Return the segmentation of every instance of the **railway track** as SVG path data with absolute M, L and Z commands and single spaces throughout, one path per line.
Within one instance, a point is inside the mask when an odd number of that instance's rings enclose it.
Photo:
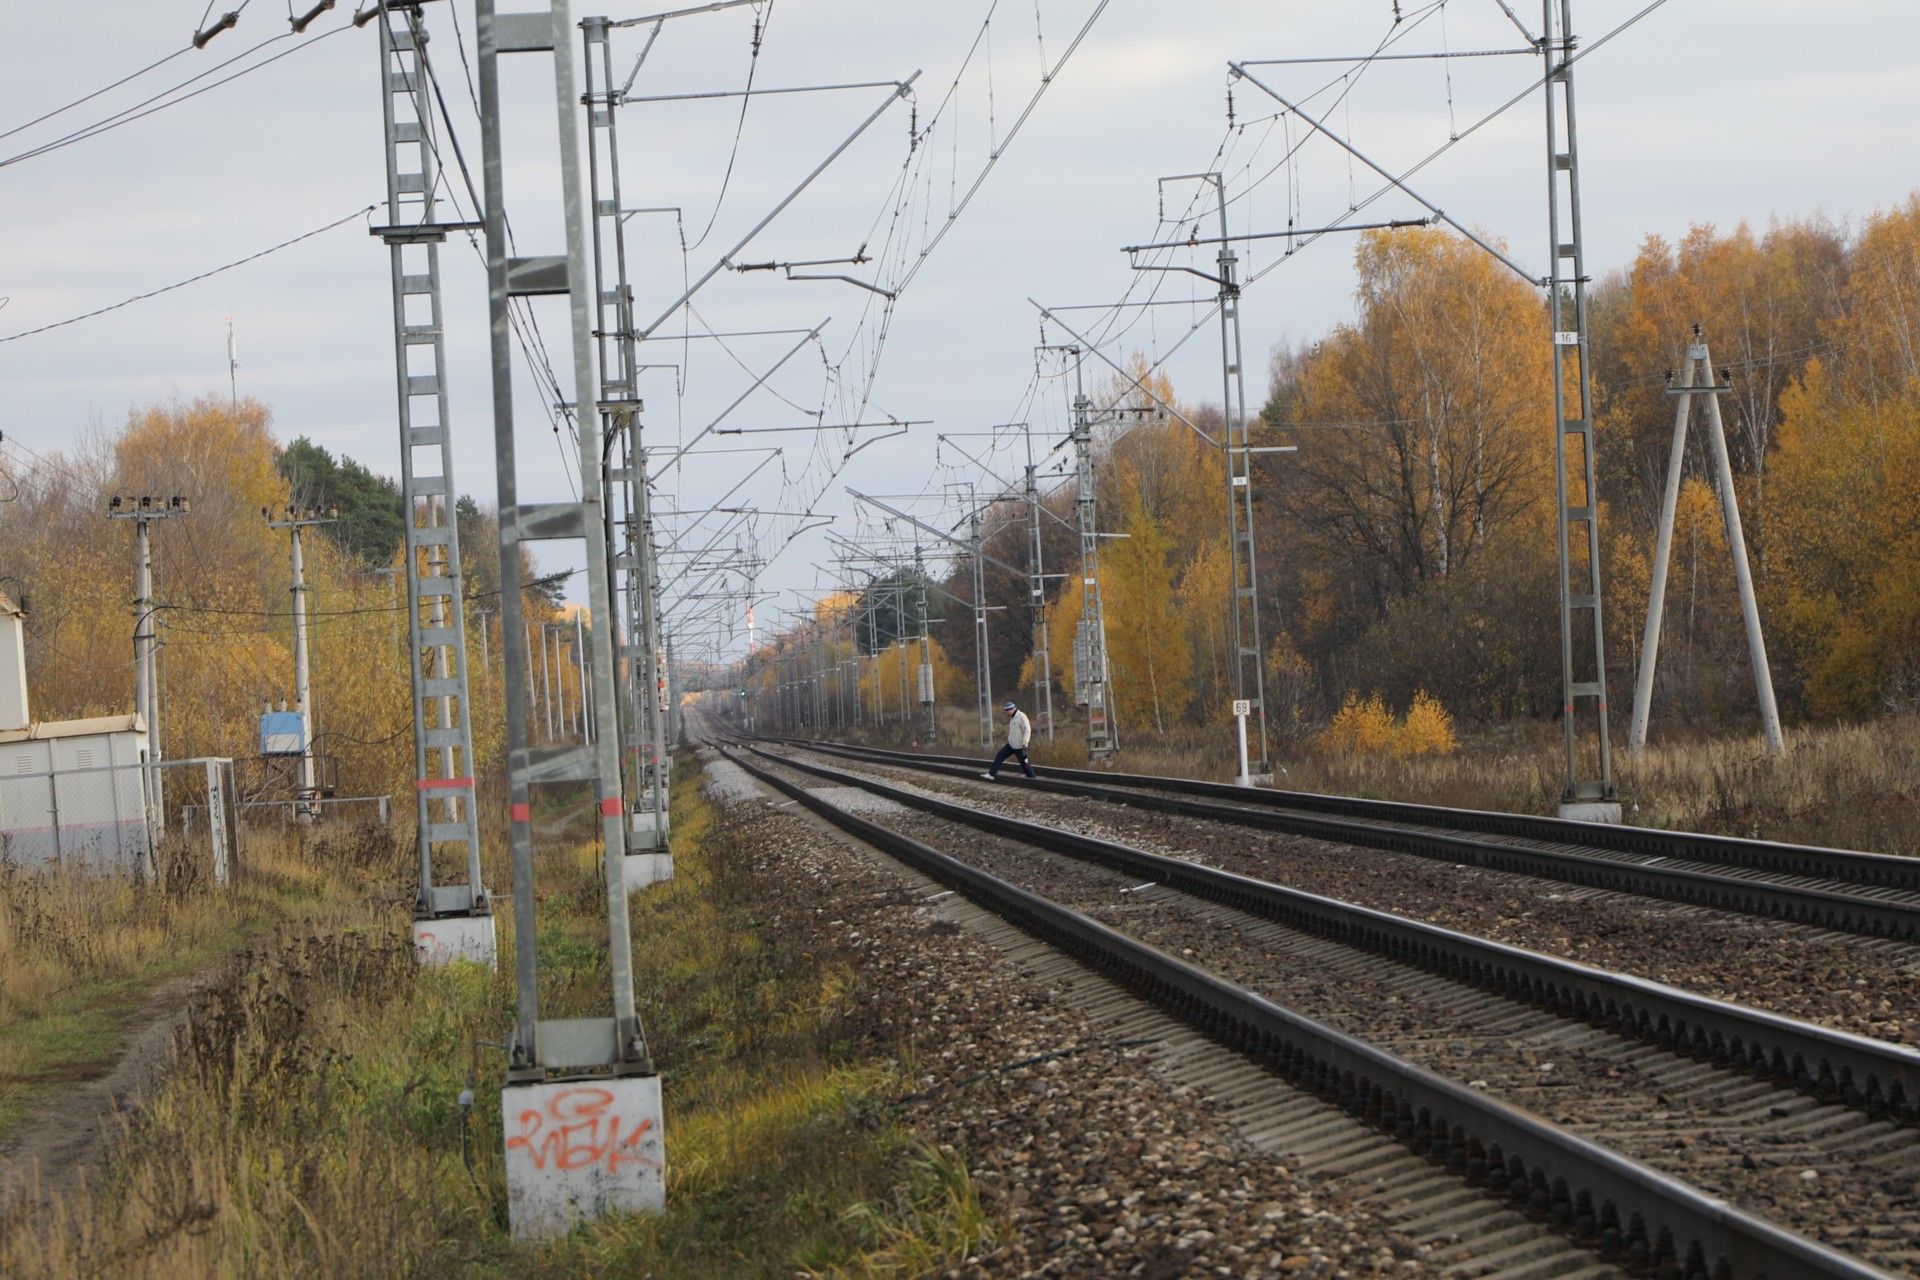
M 1050 769 L 1039 780 L 1020 779 L 1021 787 L 1154 811 L 1398 852 L 1577 885 L 1781 920 L 1862 936 L 1907 941 L 1920 940 L 1920 859 L 1536 817 L 1246 788 L 1197 781 Z M 978 777 L 980 761 L 953 757 L 926 757 L 834 743 L 788 740 L 796 748 L 950 777 Z
M 1779 1153 L 1822 1163 L 1787 1214 L 1900 1272 L 1912 1268 L 1920 1208 L 1884 1191 L 1917 1145 L 1914 1076 L 1920 1054 L 1335 903 L 1172 859 L 985 813 L 805 762 L 764 756 L 760 765 L 738 762 L 815 811 L 1148 996 L 1216 1039 L 1576 1239 L 1633 1272 L 1693 1276 L 1873 1275 L 1873 1264 L 1814 1244 L 1729 1207 L 1728 1198 L 1780 1209 Z M 970 849 L 966 863 L 899 829 L 864 820 L 779 773 L 791 769 L 925 813 L 944 846 Z M 1712 1175 L 1730 1186 L 1712 1195 L 1590 1140 L 1626 1131 L 1630 1144 L 1686 1143 L 1651 1152 L 1655 1160 L 1691 1149 L 1714 1152 Z M 1613 1082 L 1583 1092 L 1573 1069 L 1545 1082 L 1498 1058 L 1499 1045 L 1540 1046 L 1584 1070 L 1614 1071 Z M 1287 990 L 1316 992 L 1313 1020 L 1247 988 L 1273 985 L 1276 963 L 1287 975 Z M 1707 1133 L 1690 1133 L 1686 1109 L 1708 1098 L 1720 1104 Z M 1490 1095 L 1496 1088 L 1569 1121 L 1557 1127 Z M 1169 953 L 1204 936 L 1211 973 Z M 1832 1222 L 1839 1203 L 1876 1207 L 1872 1223 Z M 1157 882 L 1148 897 L 1115 895 L 1115 876 Z M 1128 938 L 1092 915 L 1116 915 L 1148 939 Z M 1384 1038 L 1377 1027 L 1382 998 L 1398 1011 Z M 1084 910 L 1050 900 L 1057 882 Z M 1361 1041 L 1353 1030 L 1370 1029 L 1387 1047 Z

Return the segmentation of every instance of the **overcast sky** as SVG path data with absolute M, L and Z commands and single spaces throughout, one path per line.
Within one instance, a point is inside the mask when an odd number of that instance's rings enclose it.
M 929 496 L 915 508 L 943 527 L 958 517 L 946 485 L 994 486 L 961 450 L 1018 479 L 1025 442 L 972 435 L 1008 421 L 1031 421 L 1040 457 L 1060 439 L 1068 392 L 1057 357 L 1038 357 L 1034 308 L 1147 299 L 1194 304 L 1062 315 L 1120 361 L 1134 349 L 1162 359 L 1183 402 L 1219 402 L 1219 337 L 1203 320 L 1211 286 L 1188 274 L 1134 275 L 1120 247 L 1216 227 L 1210 195 L 1169 175 L 1224 171 L 1235 235 L 1331 224 L 1384 185 L 1325 139 L 1303 142 L 1304 126 L 1253 84 L 1229 86 L 1228 61 L 1516 49 L 1526 40 L 1497 0 L 1109 2 L 1070 58 L 1058 66 L 1099 0 L 775 0 L 666 23 L 630 91 L 641 96 L 828 85 L 918 79 L 770 226 L 734 256 L 735 263 L 850 258 L 864 248 L 872 263 L 813 268 L 902 289 L 894 303 L 852 284 L 725 271 L 661 323 L 645 354 L 646 440 L 663 458 L 719 415 L 816 324 L 825 328 L 723 422 L 730 429 L 930 419 L 894 439 L 846 432 L 708 436 L 701 447 L 785 446 L 728 504 L 831 515 L 848 536 L 869 537 L 845 491 Z M 398 471 L 386 253 L 355 212 L 385 200 L 376 37 L 337 10 L 291 37 L 285 0 L 247 0 L 236 28 L 188 48 L 206 0 L 119 0 L 103 6 L 9 5 L 0 80 L 0 340 L 174 284 L 345 218 L 343 225 L 229 271 L 79 323 L 0 343 L 0 461 L 14 466 L 145 404 L 228 391 L 226 319 L 238 332 L 238 391 L 270 405 L 282 440 L 302 435 L 388 475 Z M 1920 9 L 1909 0 L 1667 0 L 1576 67 L 1588 268 L 1600 274 L 1627 264 L 1645 235 L 1821 214 L 1840 222 L 1898 203 L 1920 184 L 1920 78 L 1910 64 Z M 640 322 L 659 316 L 894 93 L 870 87 L 753 98 L 742 122 L 739 97 L 632 103 L 619 112 L 624 205 L 652 209 L 628 222 Z M 1537 56 L 1252 67 L 1390 172 L 1402 172 L 1534 82 Z M 1452 216 L 1498 238 L 1531 274 L 1547 270 L 1543 114 L 1538 92 L 1434 159 L 1408 185 Z M 1252 405 L 1264 399 L 1266 354 L 1278 340 L 1311 338 L 1352 314 L 1352 234 L 1332 234 L 1280 261 L 1284 240 L 1243 245 L 1245 347 Z M 494 494 L 482 264 L 458 238 L 444 249 L 458 486 L 487 502 Z M 508 207 L 523 253 L 560 251 L 552 95 L 539 59 L 508 60 Z M 720 544 L 778 554 L 759 581 L 789 608 L 821 586 L 832 551 L 819 530 L 785 543 L 800 516 L 783 514 L 720 535 Z M 475 33 L 471 0 L 427 5 L 432 58 L 477 184 L 479 141 L 462 61 Z M 523 498 L 566 498 L 571 481 L 526 367 L 515 368 Z M 693 454 L 661 483 L 664 510 L 704 511 L 765 454 Z M 195 86 L 285 56 L 167 109 L 42 153 L 43 148 L 237 57 Z M 1589 47 L 1645 8 L 1645 0 L 1575 0 L 1575 31 Z M 540 331 L 566 378 L 565 312 L 542 303 Z M 1422 215 L 1409 195 L 1389 193 L 1353 217 L 1365 221 Z M 614 34 L 622 81 L 647 43 L 645 25 Z M 151 72 L 37 124 L 37 118 L 177 52 Z M 602 3 L 575 11 L 635 18 L 659 7 Z M 1514 0 L 1516 20 L 1538 35 L 1540 4 Z M 577 546 L 543 550 L 549 569 L 578 563 Z M 722 341 L 692 334 L 800 329 Z M 1210 266 L 1211 250 L 1163 262 Z M 711 520 L 682 545 L 705 545 Z

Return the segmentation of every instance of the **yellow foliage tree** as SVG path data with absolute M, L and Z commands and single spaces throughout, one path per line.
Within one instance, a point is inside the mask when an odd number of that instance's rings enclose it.
M 1159 734 L 1187 711 L 1192 663 L 1175 597 L 1171 542 L 1164 528 L 1137 496 L 1128 504 L 1124 539 L 1116 541 L 1102 559 L 1101 576 L 1109 661 L 1112 669 L 1113 709 L 1123 731 L 1130 725 L 1136 733 L 1148 727 Z
M 917 713 L 920 706 L 919 669 L 921 658 L 918 639 L 908 638 L 866 658 L 857 684 L 861 697 L 870 705 L 885 706 L 889 718 L 900 718 L 900 690 L 905 689 L 907 719 Z M 971 682 L 949 658 L 938 640 L 929 640 L 936 704 L 963 703 L 970 697 Z

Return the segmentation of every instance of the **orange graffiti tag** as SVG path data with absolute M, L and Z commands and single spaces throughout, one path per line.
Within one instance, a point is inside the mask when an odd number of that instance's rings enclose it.
M 507 1149 L 524 1148 L 539 1170 L 550 1166 L 563 1170 L 576 1170 L 604 1162 L 608 1174 L 617 1173 L 625 1162 L 636 1161 L 658 1170 L 661 1162 L 639 1154 L 638 1148 L 653 1127 L 653 1119 L 645 1118 L 629 1126 L 626 1118 L 612 1112 L 613 1096 L 607 1089 L 589 1086 L 562 1090 L 542 1108 L 523 1111 L 519 1115 L 520 1132 L 506 1141 Z

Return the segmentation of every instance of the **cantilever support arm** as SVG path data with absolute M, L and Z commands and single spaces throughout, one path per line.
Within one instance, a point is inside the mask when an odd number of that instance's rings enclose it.
M 818 336 L 825 323 L 808 331 L 806 335 L 747 388 L 743 393 L 653 474 L 661 476 L 678 464 L 693 446 L 712 432 L 750 396 L 763 385 L 789 360 Z
M 1229 69 L 1235 77 L 1244 79 L 1294 113 L 1314 130 L 1325 136 L 1399 190 L 1427 209 L 1435 216 L 1533 285 L 1541 286 L 1547 283 L 1545 279 L 1529 272 L 1475 233 L 1415 191 L 1397 176 L 1389 172 L 1325 126 L 1317 119 L 1284 97 L 1246 70 L 1246 64 L 1229 62 Z
M 975 545 L 969 540 L 960 538 L 926 523 L 906 512 L 877 499 L 848 488 L 846 492 L 857 500 L 878 508 L 945 542 L 972 553 Z M 1008 564 L 981 551 L 986 560 L 1009 571 L 1025 576 L 1027 571 Z
M 895 102 L 908 96 L 921 71 L 917 71 L 897 85 L 887 100 L 873 112 L 762 219 L 719 259 L 656 319 L 639 331 L 637 336 L 644 340 L 669 319 L 703 287 L 722 271 L 733 265 L 733 257 L 750 243 L 873 124 Z

